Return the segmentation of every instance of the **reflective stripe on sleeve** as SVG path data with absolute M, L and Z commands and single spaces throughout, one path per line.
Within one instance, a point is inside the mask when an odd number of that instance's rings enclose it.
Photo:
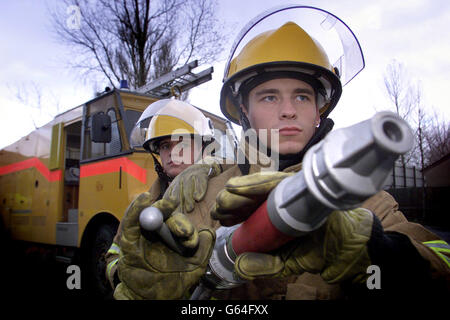
M 112 243 L 112 244 L 108 251 L 107 252 L 107 253 L 114 254 L 120 254 L 120 246 L 115 243 Z
M 113 276 L 115 276 L 111 274 L 111 271 L 114 266 L 118 262 L 119 258 L 115 259 L 108 264 L 107 268 L 107 272 L 108 276 L 110 279 L 111 280 L 113 280 Z
M 445 253 L 449 254 L 450 252 L 450 245 L 444 241 L 442 240 L 434 240 L 436 241 L 431 241 L 423 242 L 424 246 L 425 245 L 435 252 L 447 265 L 450 269 L 450 257 L 449 257 L 443 253 Z

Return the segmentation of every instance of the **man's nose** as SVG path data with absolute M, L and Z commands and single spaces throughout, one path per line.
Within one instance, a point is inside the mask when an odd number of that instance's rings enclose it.
M 295 119 L 297 116 L 297 112 L 291 100 L 289 99 L 283 99 L 280 105 L 280 118 L 289 119 Z

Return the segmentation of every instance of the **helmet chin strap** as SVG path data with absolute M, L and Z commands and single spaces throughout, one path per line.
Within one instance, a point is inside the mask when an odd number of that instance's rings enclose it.
M 166 190 L 169 184 L 173 179 L 165 173 L 161 165 L 158 160 L 153 153 L 150 153 L 153 159 L 154 163 L 154 167 L 157 174 L 160 180 L 160 196 L 162 196 Z
M 244 132 L 251 128 L 250 122 L 249 121 L 245 113 L 243 112 L 242 107 L 240 107 L 238 108 L 240 119 L 240 123 L 244 131 Z

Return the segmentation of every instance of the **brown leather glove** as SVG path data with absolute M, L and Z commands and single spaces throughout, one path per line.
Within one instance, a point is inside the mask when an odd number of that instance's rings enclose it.
M 221 224 L 225 226 L 231 226 L 246 220 L 267 198 L 269 194 L 278 184 L 282 180 L 287 177 L 293 175 L 293 173 L 278 172 L 272 171 L 267 171 L 244 176 L 230 178 L 224 188 L 219 193 L 216 198 L 216 203 L 210 213 L 212 218 L 216 220 L 220 220 Z
M 173 213 L 176 204 L 164 199 L 152 204 L 162 212 L 168 228 L 179 243 L 194 250 L 194 255 L 187 257 L 182 256 L 172 250 L 156 235 L 144 238 L 139 222 L 139 216 L 142 210 L 150 205 L 148 193 L 144 193 L 131 203 L 122 222 L 121 250 L 118 265 L 118 272 L 121 283 L 116 287 L 114 294 L 115 299 L 181 299 L 187 297 L 189 289 L 196 284 L 204 273 L 214 245 L 215 237 L 214 231 L 208 229 L 196 230 L 187 217 L 180 213 Z
M 181 172 L 170 184 L 164 195 L 164 199 L 167 199 L 176 204 L 182 213 L 189 213 L 194 209 L 195 201 L 201 201 L 206 193 L 209 179 L 218 175 L 222 172 L 222 168 L 218 159 L 211 157 L 203 159 L 201 163 L 192 165 Z
M 250 280 L 258 278 L 276 278 L 302 274 L 303 272 L 320 273 L 324 280 L 331 283 L 337 282 L 351 278 L 354 282 L 366 277 L 366 268 L 371 264 L 367 249 L 367 244 L 370 238 L 374 219 L 372 212 L 361 208 L 352 210 L 346 211 L 336 211 L 330 214 L 325 225 L 307 235 L 294 240 L 277 250 L 273 254 L 251 253 L 242 253 L 235 261 L 235 271 L 240 277 Z M 222 225 L 232 225 L 243 221 L 259 207 L 266 199 L 271 190 L 275 188 L 280 181 L 294 173 L 274 172 L 260 172 L 250 175 L 231 178 L 227 183 L 224 189 L 218 194 L 215 205 L 211 212 L 212 217 L 221 221 Z
M 335 211 L 329 216 L 325 225 L 305 236 L 296 239 L 279 249 L 273 254 L 251 253 L 243 253 L 236 259 L 235 270 L 240 277 L 250 280 L 258 278 L 276 278 L 302 274 L 304 272 L 319 273 L 324 280 L 329 283 L 335 283 L 350 279 L 354 282 L 364 282 L 367 276 L 366 270 L 371 263 L 369 256 L 367 245 L 370 238 L 375 216 L 369 211 L 362 208 L 346 211 Z

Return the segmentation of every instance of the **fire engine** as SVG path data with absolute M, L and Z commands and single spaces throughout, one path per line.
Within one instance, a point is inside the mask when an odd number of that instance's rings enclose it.
M 191 72 L 198 64 L 194 61 L 134 91 L 124 88 L 108 90 L 91 100 L 56 116 L 53 120 L 14 143 L 0 150 L 0 196 L 1 228 L 13 239 L 35 246 L 44 246 L 55 251 L 56 259 L 63 262 L 81 264 L 86 284 L 94 294 L 105 295 L 109 290 L 105 277 L 105 265 L 103 256 L 110 246 L 120 221 L 129 203 L 141 193 L 148 190 L 156 178 L 153 160 L 143 149 L 130 147 L 131 130 L 147 106 L 161 98 L 166 98 L 189 89 L 211 79 L 212 67 L 197 74 Z M 213 122 L 216 140 L 223 146 L 221 156 L 234 159 L 235 139 L 228 133 L 233 132 L 230 123 L 225 119 L 204 110 L 199 109 Z

